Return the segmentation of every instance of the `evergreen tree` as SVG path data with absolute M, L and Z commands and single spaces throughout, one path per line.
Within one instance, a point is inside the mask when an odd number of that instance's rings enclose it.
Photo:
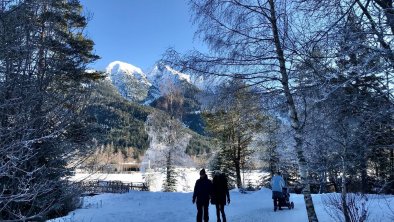
M 172 157 L 172 153 L 170 150 L 167 154 L 166 159 L 166 178 L 164 183 L 163 190 L 166 192 L 175 192 L 176 190 L 176 186 L 177 182 L 176 175 L 177 177 L 174 167 Z
M 86 19 L 82 14 L 82 8 L 78 0 L 24 0 L 10 2 L 0 10 L 0 141 L 0 181 L 1 185 L 0 220 L 42 220 L 53 214 L 59 215 L 67 212 L 78 199 L 63 178 L 71 174 L 71 169 L 67 168 L 67 160 L 77 153 L 84 153 L 87 149 L 86 142 L 90 139 L 86 127 L 87 121 L 83 114 L 84 102 L 88 96 L 89 85 L 91 81 L 101 77 L 98 73 L 89 73 L 85 72 L 87 64 L 99 58 L 92 53 L 93 42 L 85 37 L 83 31 L 87 24 Z
M 218 168 L 229 176 L 229 182 L 234 177 L 237 187 L 242 188 L 243 186 L 241 178 L 241 173 L 253 150 L 248 148 L 256 131 L 262 130 L 262 123 L 265 117 L 261 112 L 261 106 L 255 101 L 259 101 L 259 97 L 250 89 L 244 84 L 242 80 L 235 79 L 222 87 L 219 91 L 218 100 L 215 101 L 211 111 L 204 114 L 206 121 L 207 128 L 220 143 L 220 148 L 216 155 L 216 166 L 213 168 Z

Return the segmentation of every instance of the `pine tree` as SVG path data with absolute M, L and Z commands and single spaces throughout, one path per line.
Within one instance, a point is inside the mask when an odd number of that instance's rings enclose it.
M 234 178 L 236 184 L 239 189 L 243 187 L 241 177 L 241 173 L 253 150 L 248 148 L 256 131 L 262 129 L 262 123 L 265 118 L 262 114 L 260 105 L 255 102 L 260 99 L 252 90 L 247 87 L 242 80 L 236 79 L 226 84 L 219 90 L 218 101 L 215 101 L 211 111 L 204 114 L 208 131 L 219 141 L 220 147 L 216 156 L 216 166 L 213 168 L 218 168 L 229 176 L 229 182 Z
M 175 192 L 176 190 L 177 179 L 176 178 L 176 172 L 174 168 L 172 157 L 172 153 L 170 150 L 167 154 L 166 159 L 166 177 L 163 188 L 163 191 L 168 192 Z
M 77 152 L 84 153 L 87 147 L 86 143 L 89 139 L 89 134 L 86 129 L 87 123 L 83 115 L 84 102 L 88 95 L 88 86 L 91 81 L 101 77 L 98 73 L 85 73 L 86 65 L 99 57 L 92 53 L 93 42 L 84 36 L 83 30 L 87 23 L 78 0 L 26 0 L 24 1 L 13 1 L 0 12 L 0 145 L 0 181 L 2 188 L 0 206 L 0 220 L 41 220 L 53 214 L 64 214 L 71 208 L 77 198 L 73 198 L 73 193 L 67 183 L 63 178 L 71 174 L 71 169 L 67 168 L 67 161 Z

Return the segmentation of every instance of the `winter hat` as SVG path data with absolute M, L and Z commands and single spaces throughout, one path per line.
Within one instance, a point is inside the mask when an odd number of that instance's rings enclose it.
M 200 171 L 200 175 L 206 175 L 205 169 L 204 168 Z

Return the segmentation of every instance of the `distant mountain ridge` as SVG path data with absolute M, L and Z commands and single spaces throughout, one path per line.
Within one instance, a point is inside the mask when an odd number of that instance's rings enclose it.
M 148 105 L 161 96 L 166 93 L 165 90 L 165 85 L 171 85 L 174 87 L 181 88 L 187 85 L 193 85 L 191 81 L 191 76 L 177 71 L 166 65 L 156 65 L 149 71 L 145 73 L 142 69 L 131 64 L 120 61 L 114 61 L 109 64 L 106 69 L 107 77 L 117 89 L 123 97 L 130 101 L 141 103 Z

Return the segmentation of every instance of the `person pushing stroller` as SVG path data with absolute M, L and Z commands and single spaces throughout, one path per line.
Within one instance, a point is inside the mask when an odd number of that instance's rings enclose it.
M 278 211 L 277 210 L 279 206 L 279 210 L 282 210 L 281 205 L 279 201 L 283 198 L 283 188 L 285 187 L 285 183 L 282 177 L 280 172 L 278 171 L 272 178 L 271 182 L 272 192 L 272 197 L 274 204 L 274 211 Z

